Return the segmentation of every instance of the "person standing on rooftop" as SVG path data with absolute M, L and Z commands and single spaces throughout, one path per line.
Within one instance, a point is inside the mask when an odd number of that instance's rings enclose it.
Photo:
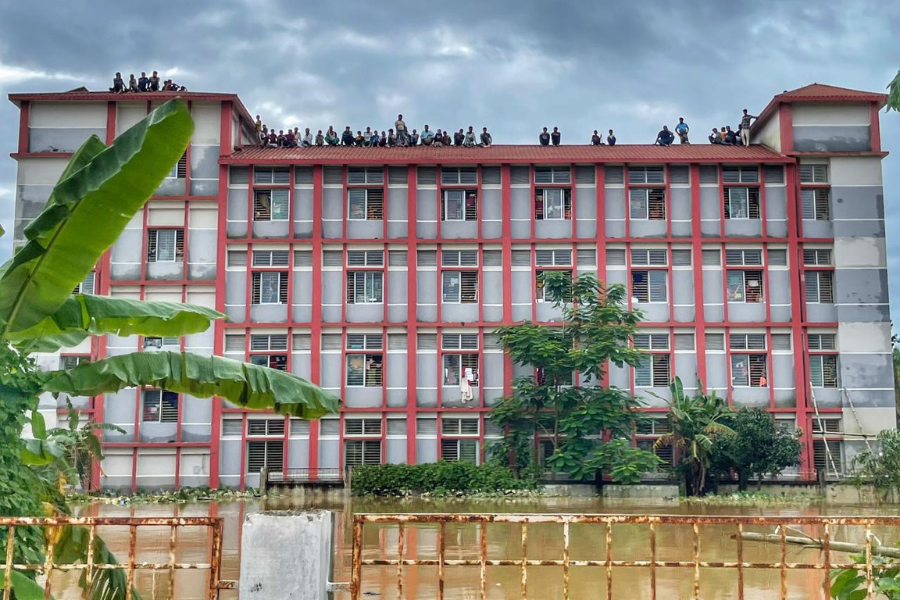
M 613 146 L 616 144 L 616 137 L 612 129 L 609 129 L 608 133 L 607 140 L 608 145 Z
M 483 130 L 480 136 L 480 145 L 484 147 L 490 147 L 492 144 L 492 135 L 488 132 L 487 127 L 483 127 Z
M 741 123 L 740 136 L 744 146 L 750 146 L 750 129 L 751 121 L 759 117 L 749 114 L 747 109 L 745 107 L 741 119 Z
M 398 144 L 399 146 L 401 141 L 404 146 L 408 135 L 406 126 L 402 114 L 398 114 L 398 118 L 395 122 L 395 126 Z
M 558 127 L 554 127 L 551 134 L 551 138 L 553 146 L 559 146 L 561 139 L 561 134 L 558 129 Z
M 690 144 L 688 137 L 689 131 L 689 127 L 684 121 L 684 117 L 679 117 L 679 123 L 676 125 L 675 130 L 679 137 L 680 144 Z
M 542 131 L 539 136 L 539 142 L 541 146 L 548 146 L 550 143 L 550 135 L 547 127 L 544 127 Z

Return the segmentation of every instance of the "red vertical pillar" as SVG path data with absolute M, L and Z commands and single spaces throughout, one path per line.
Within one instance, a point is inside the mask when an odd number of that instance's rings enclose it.
M 690 164 L 691 203 L 691 222 L 692 264 L 694 281 L 695 331 L 695 345 L 697 360 L 697 375 L 703 384 L 704 392 L 706 388 L 706 350 L 705 341 L 706 325 L 704 307 L 702 261 L 702 233 L 701 222 L 702 218 L 699 179 L 699 164 Z
M 417 404 L 417 264 L 417 232 L 416 228 L 417 218 L 417 167 L 411 164 L 407 169 L 407 184 L 408 188 L 407 201 L 407 360 L 407 397 L 406 401 L 407 415 L 407 464 L 416 464 L 417 458 L 416 444 Z
M 312 285 L 311 354 L 311 381 L 317 385 L 321 384 L 321 331 L 322 309 L 322 241 L 323 232 L 322 221 L 323 197 L 323 165 L 314 165 L 313 170 L 313 229 L 312 248 L 313 252 Z M 318 469 L 318 453 L 319 421 L 310 421 L 308 465 L 310 469 Z

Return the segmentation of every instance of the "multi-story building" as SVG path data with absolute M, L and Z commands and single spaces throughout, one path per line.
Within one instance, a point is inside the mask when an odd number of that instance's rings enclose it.
M 649 410 L 664 419 L 669 380 L 677 374 L 693 392 L 699 380 L 736 406 L 764 407 L 786 426 L 805 431 L 801 477 L 813 477 L 814 467 L 839 474 L 872 434 L 896 424 L 892 369 L 878 110 L 885 96 L 815 84 L 776 96 L 753 126 L 751 147 L 700 144 L 659 147 L 646 145 L 578 146 L 497 145 L 490 148 L 260 148 L 250 116 L 235 94 L 182 93 L 197 126 L 191 145 L 155 195 L 80 289 L 119 297 L 194 303 L 216 308 L 230 317 L 207 332 L 178 339 L 109 337 L 59 355 L 39 356 L 48 368 L 135 350 L 180 349 L 222 355 L 290 371 L 333 391 L 344 400 L 341 415 L 310 423 L 236 409 L 221 401 L 136 389 L 75 401 L 78 408 L 127 432 L 106 431 L 103 485 L 122 488 L 185 485 L 256 486 L 260 469 L 335 467 L 363 463 L 483 459 L 485 444 L 499 434 L 485 417 L 516 376 L 528 374 L 505 357 L 492 333 L 496 326 L 523 321 L 557 323 L 561 312 L 545 301 L 536 276 L 546 269 L 598 274 L 602 280 L 629 286 L 629 305 L 646 315 L 634 344 L 651 354 L 642 368 L 610 368 L 608 382 L 642 396 Z M 171 94 L 68 93 L 10 95 L 20 110 L 15 236 L 38 213 L 70 154 L 92 133 L 109 143 Z M 639 431 L 635 441 L 648 444 L 665 429 L 663 419 Z M 42 406 L 51 414 L 65 406 L 48 397 Z

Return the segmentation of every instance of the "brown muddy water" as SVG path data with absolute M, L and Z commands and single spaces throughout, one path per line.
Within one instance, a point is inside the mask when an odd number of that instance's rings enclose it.
M 381 513 L 552 513 L 585 514 L 662 514 L 830 516 L 900 515 L 900 505 L 813 505 L 792 507 L 688 506 L 665 500 L 606 500 L 599 498 L 537 498 L 506 500 L 381 500 L 348 498 L 342 501 L 288 499 L 171 505 L 147 504 L 128 506 L 100 504 L 80 506 L 79 516 L 221 516 L 225 524 L 222 579 L 239 579 L 241 527 L 245 514 L 267 510 L 329 509 L 337 513 L 336 552 L 334 564 L 334 582 L 350 582 L 352 514 L 360 512 Z M 363 579 L 363 597 L 372 600 L 437 599 L 437 567 L 405 567 L 400 592 L 396 567 L 366 567 Z M 618 525 L 613 527 L 612 548 L 614 560 L 651 560 L 648 526 Z M 570 529 L 570 560 L 606 560 L 606 534 L 604 525 L 573 524 Z M 691 526 L 664 526 L 657 529 L 657 559 L 665 561 L 693 561 Z M 700 535 L 700 561 L 737 561 L 734 527 L 702 527 Z M 563 552 L 562 525 L 529 525 L 527 559 L 561 559 Z M 606 571 L 604 567 L 573 567 L 570 571 L 570 599 L 606 600 Z M 613 569 L 612 599 L 650 599 L 649 568 L 622 567 Z M 562 567 L 528 567 L 527 600 L 562 600 Z M 445 599 L 450 600 L 480 599 L 479 567 L 445 567 Z M 493 524 L 487 528 L 488 559 L 521 558 L 521 535 L 519 525 Z M 492 600 L 523 599 L 520 567 L 489 567 L 487 571 L 487 598 Z M 445 532 L 445 558 L 479 558 L 479 530 L 477 525 L 447 525 Z M 701 599 L 739 599 L 735 569 L 701 569 Z M 657 568 L 657 599 L 691 598 L 693 568 Z M 406 529 L 403 558 L 436 559 L 438 526 L 424 525 Z M 398 533 L 396 527 L 365 526 L 364 558 L 397 558 Z M 780 598 L 780 569 L 766 570 L 744 570 L 746 600 Z M 137 562 L 168 562 L 169 533 L 166 528 L 140 528 Z M 178 562 L 207 562 L 208 534 L 196 527 L 178 533 Z M 822 573 L 787 572 L 788 598 L 823 598 Z M 206 572 L 179 571 L 175 583 L 176 599 L 204 598 Z M 778 545 L 744 542 L 744 561 L 777 563 L 782 556 Z M 138 575 L 137 584 L 145 599 L 166 597 L 167 575 L 161 572 L 156 582 L 146 573 Z M 787 549 L 787 562 L 821 563 L 822 551 L 794 546 Z M 128 530 L 106 529 L 101 535 L 122 558 L 127 554 Z M 834 527 L 831 539 L 863 542 L 862 528 Z M 875 528 L 882 545 L 897 545 L 900 532 Z M 796 529 L 817 538 L 822 532 L 809 526 Z M 746 531 L 773 532 L 772 527 L 748 527 Z M 237 598 L 237 591 L 222 592 L 223 600 Z M 349 600 L 347 591 L 337 591 L 335 600 Z M 847 558 L 832 551 L 832 561 Z

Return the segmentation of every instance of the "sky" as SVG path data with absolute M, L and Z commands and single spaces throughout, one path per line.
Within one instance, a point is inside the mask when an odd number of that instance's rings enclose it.
M 615 129 L 619 143 L 651 143 L 663 123 L 672 127 L 682 115 L 699 144 L 712 126 L 737 125 L 742 107 L 758 114 L 775 94 L 814 82 L 881 92 L 900 67 L 900 2 L 821 0 L 816 2 L 689 0 L 680 1 L 458 0 L 453 1 L 345 0 L 298 2 L 275 0 L 194 0 L 176 3 L 96 0 L 85 2 L 0 0 L 0 223 L 11 232 L 14 211 L 15 163 L 9 156 L 17 141 L 18 109 L 4 98 L 11 92 L 63 91 L 84 85 L 91 90 L 107 90 L 114 74 L 157 70 L 193 91 L 237 92 L 250 112 L 276 128 L 389 128 L 400 112 L 410 128 L 488 127 L 496 143 L 534 143 L 541 127 L 560 127 L 563 143 L 586 144 L 593 130 Z M 889 266 L 900 265 L 900 206 L 895 204 L 900 188 L 900 113 L 882 114 L 882 144 L 892 155 L 883 161 Z M 900 310 L 900 276 L 891 273 L 891 297 Z M 0 262 L 11 253 L 11 235 L 0 238 Z

